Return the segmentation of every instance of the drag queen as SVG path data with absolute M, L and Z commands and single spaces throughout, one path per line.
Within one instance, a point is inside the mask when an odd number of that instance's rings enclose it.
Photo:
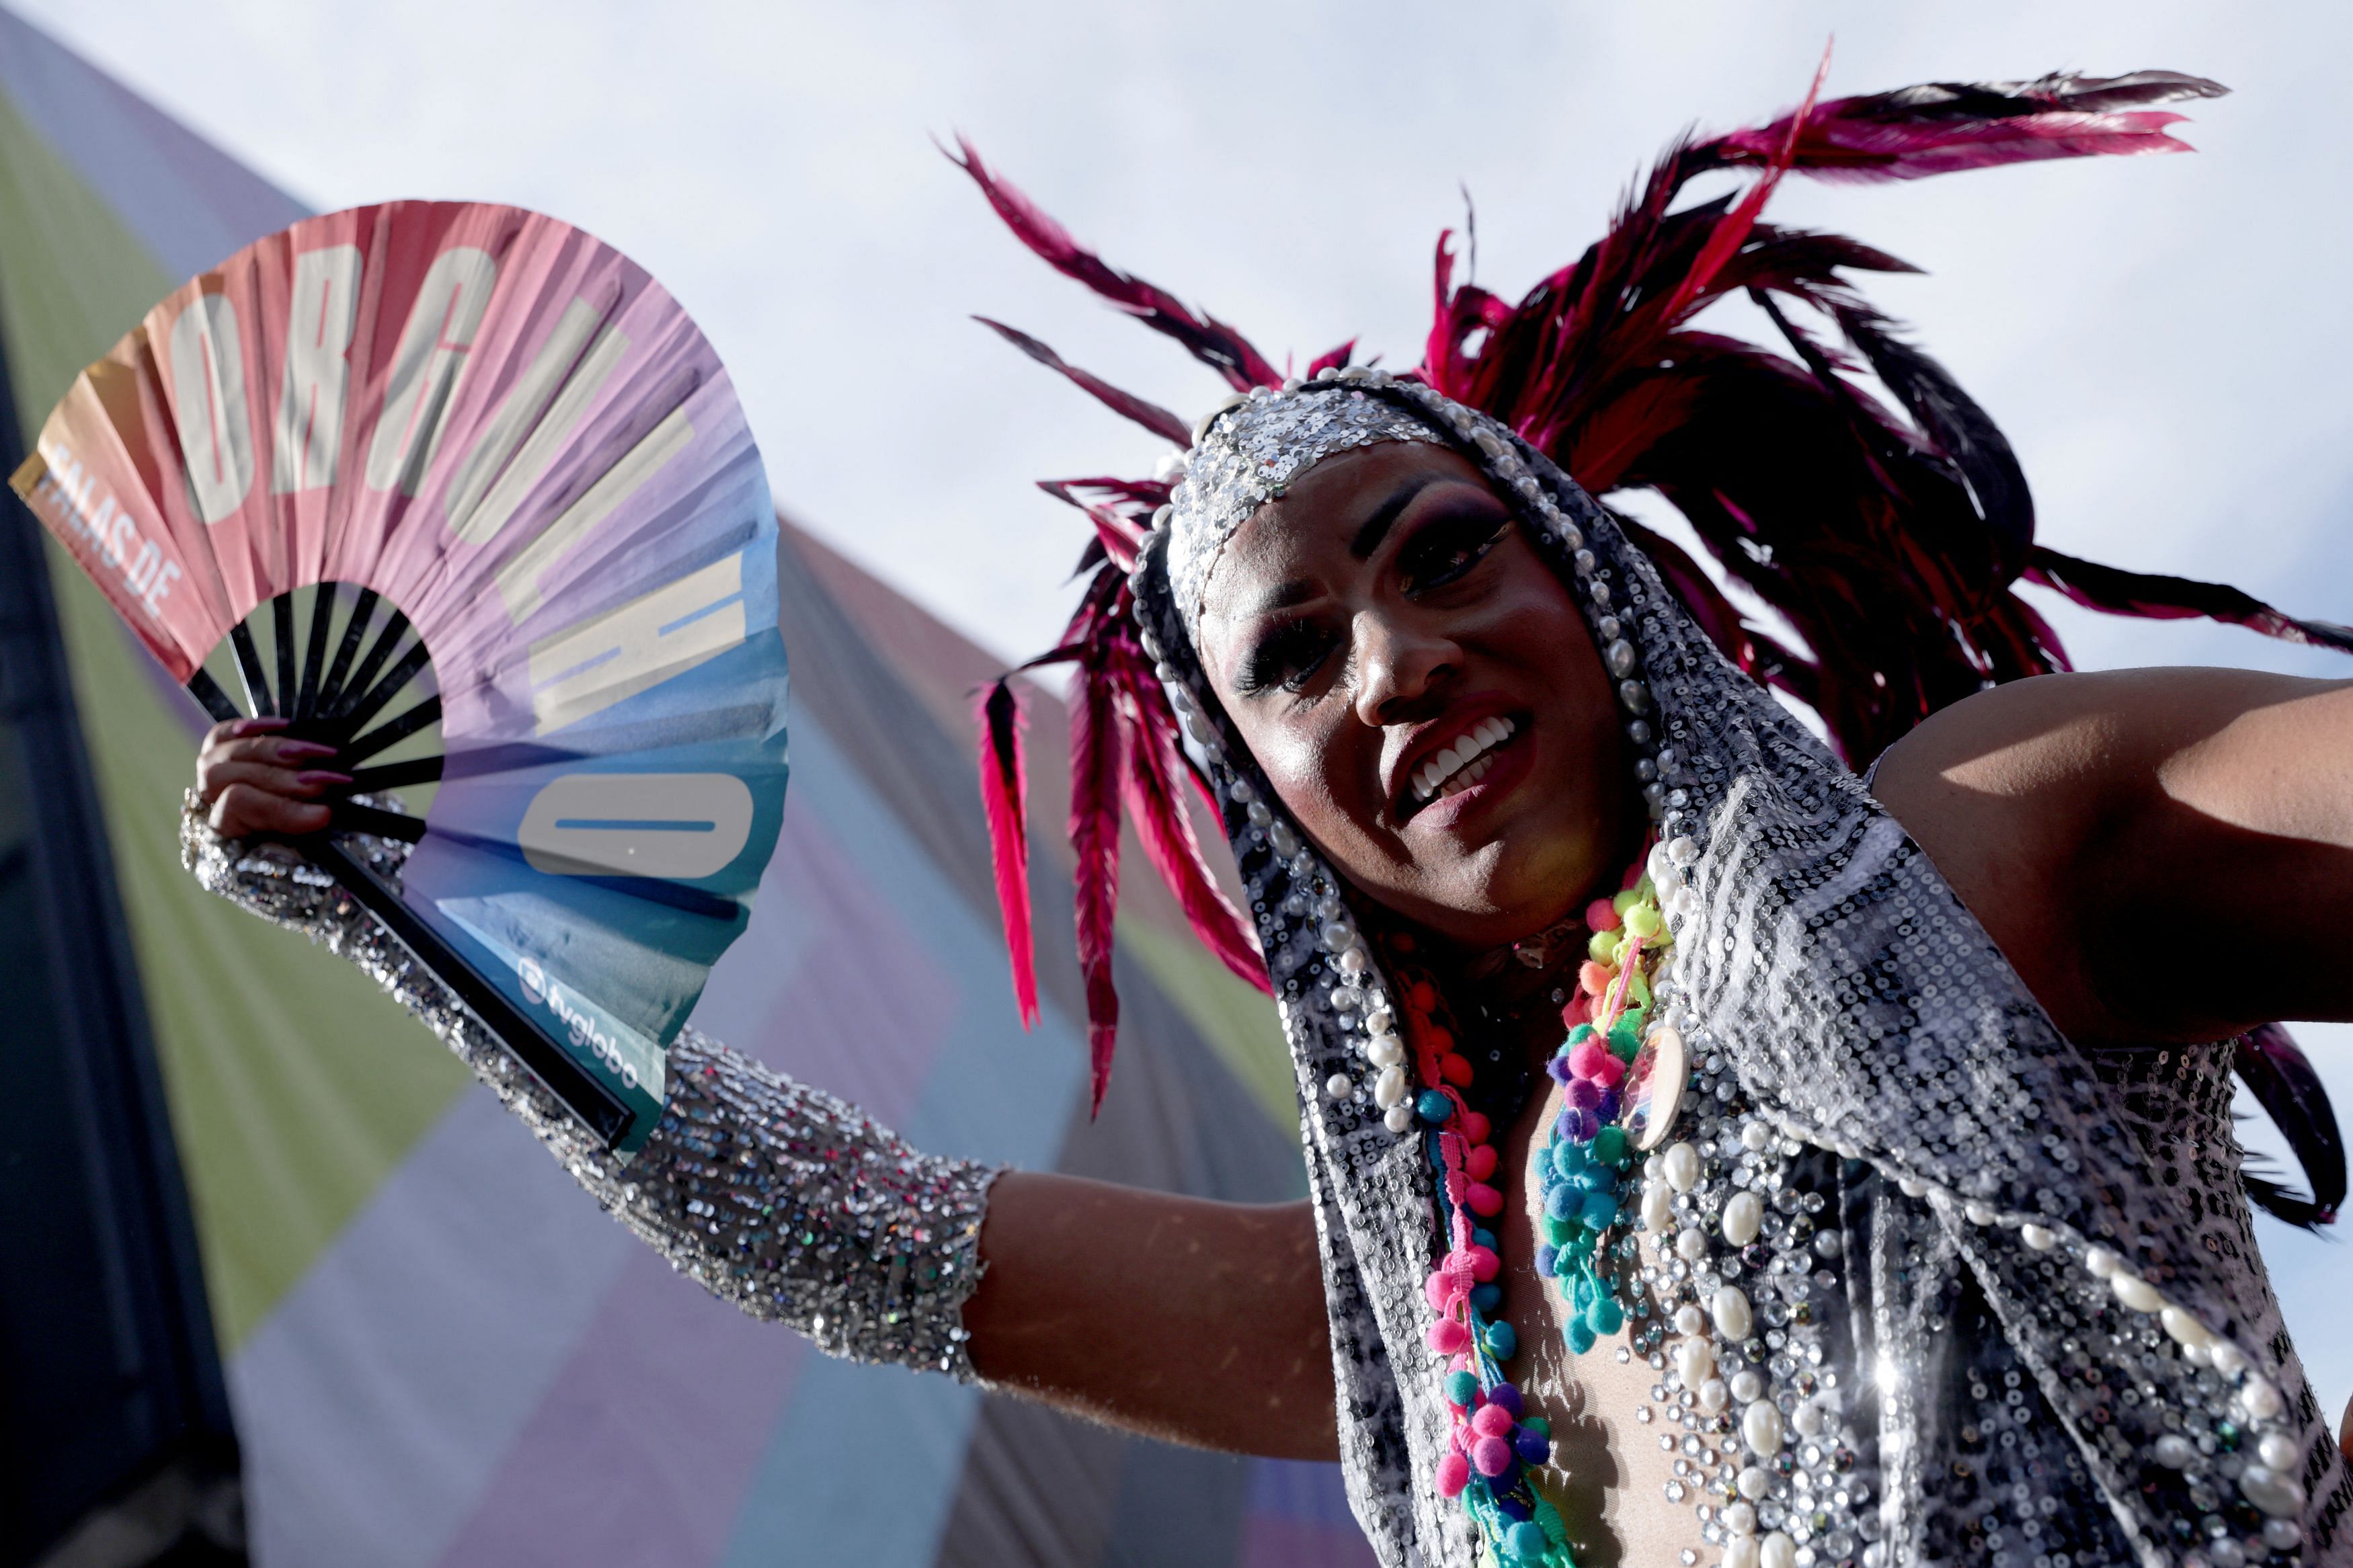
M 1122 801 L 1215 950 L 1271 992 L 1296 1063 L 1311 1198 L 1285 1208 L 1221 1205 L 926 1157 L 852 1109 L 686 1031 L 663 1123 L 631 1163 L 610 1157 L 299 849 L 326 822 L 317 754 L 243 720 L 208 739 L 184 826 L 188 862 L 206 884 L 353 957 L 436 1027 L 607 1208 L 712 1290 L 841 1354 L 941 1371 L 1180 1442 L 1343 1462 L 1356 1513 L 1383 1563 L 1844 1565 L 2348 1563 L 2347 1468 L 2286 1336 L 2252 1237 L 2249 1195 L 2316 1222 L 2344 1192 L 2333 1127 L 2274 1019 L 2353 1017 L 2353 686 L 2210 669 L 2059 676 L 2057 645 L 2010 585 L 2024 574 L 2106 608 L 2213 613 L 2307 640 L 2352 640 L 2217 588 L 2108 571 L 2035 546 L 2024 481 L 1984 414 L 1856 297 L 1843 274 L 1899 265 L 1853 242 L 1757 221 L 1784 170 L 1903 176 L 2027 157 L 2171 147 L 2149 102 L 2211 90 L 2191 78 L 1924 88 L 1806 107 L 1771 126 L 1672 150 L 1603 242 L 1514 307 L 1440 273 L 1440 320 L 1419 371 L 1396 376 L 1329 354 L 1290 381 L 1229 330 L 1096 259 L 965 153 L 965 165 L 1028 244 L 1228 374 L 1238 395 L 1194 427 L 1015 340 L 1184 448 L 1156 479 L 1059 486 L 1089 511 L 1099 570 L 1071 631 L 1080 932 L 1101 1081 L 1117 1017 L 1108 963 Z M 1023 1006 L 1030 1008 L 1018 719 L 1008 687 L 983 704 L 984 773 Z M 1743 622 L 1694 560 L 1592 498 L 1654 489 L 1803 637 L 1786 647 Z M 2306 1205 L 2243 1174 L 2231 1121 L 2233 1063 L 2287 1118 L 2316 1188 Z M 1181 800 L 1188 772 L 1215 805 L 1249 908 L 1227 905 L 1198 854 Z M 1795 357 L 1688 327 L 1691 313 L 1735 289 L 1764 305 Z M 1670 210 L 1687 180 L 1723 168 L 1759 171 L 1744 195 Z M 1767 691 L 1802 697 L 1831 745 Z M 1793 305 L 1829 321 L 1832 347 L 1790 319 Z M 1864 363 L 1903 414 L 1856 388 Z

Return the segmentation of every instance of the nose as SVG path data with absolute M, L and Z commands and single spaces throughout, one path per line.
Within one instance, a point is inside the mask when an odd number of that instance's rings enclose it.
M 1406 617 L 1369 609 L 1356 616 L 1351 626 L 1354 663 L 1359 677 L 1354 703 L 1360 721 L 1371 728 L 1417 721 L 1441 694 L 1448 676 L 1460 666 L 1461 649 L 1452 640 Z

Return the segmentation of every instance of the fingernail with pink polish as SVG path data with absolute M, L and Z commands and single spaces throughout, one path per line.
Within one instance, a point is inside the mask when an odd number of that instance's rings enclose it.
M 308 788 L 353 783 L 352 775 L 329 771 L 312 770 L 297 773 L 295 780 L 298 785 Z
M 337 748 L 332 745 L 308 741 L 288 740 L 279 742 L 278 754 L 281 759 L 290 761 L 307 757 L 333 755 Z
M 288 718 L 273 716 L 255 716 L 237 720 L 230 727 L 231 735 L 237 738 L 267 733 L 285 729 L 292 721 Z

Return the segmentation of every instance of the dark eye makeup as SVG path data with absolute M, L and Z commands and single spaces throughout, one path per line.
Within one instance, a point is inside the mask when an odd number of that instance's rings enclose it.
M 1399 550 L 1398 567 L 1407 594 L 1416 595 L 1449 585 L 1465 576 L 1502 541 L 1513 521 L 1509 513 L 1485 498 L 1474 497 L 1450 504 L 1419 522 Z
M 1461 581 L 1478 566 L 1508 532 L 1512 515 L 1488 497 L 1472 495 L 1435 509 L 1417 521 L 1398 550 L 1395 567 L 1409 597 L 1434 592 Z M 1335 634 L 1309 616 L 1279 623 L 1260 638 L 1239 670 L 1236 682 L 1238 695 L 1250 699 L 1277 689 L 1302 692 L 1327 661 L 1336 644 Z

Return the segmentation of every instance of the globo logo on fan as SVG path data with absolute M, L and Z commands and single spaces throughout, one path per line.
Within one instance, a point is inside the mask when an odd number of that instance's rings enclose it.
M 567 1040 L 577 1050 L 592 1054 L 632 1088 L 646 1089 L 659 1096 L 663 1091 L 658 1067 L 653 1082 L 646 1082 L 638 1066 L 624 1047 L 618 1036 L 627 1032 L 602 1016 L 602 1010 L 556 984 L 537 961 L 526 956 L 516 959 L 514 968 L 522 994 L 528 1001 L 551 1012 L 565 1026 Z

